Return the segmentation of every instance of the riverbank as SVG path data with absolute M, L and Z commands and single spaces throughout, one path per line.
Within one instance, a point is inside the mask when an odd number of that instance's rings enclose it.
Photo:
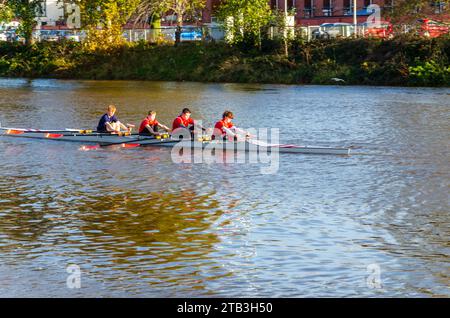
M 71 42 L 59 43 L 39 43 L 29 47 L 12 43 L 0 43 L 0 77 L 11 77 L 119 80 L 145 80 L 254 83 L 307 84 L 329 84 L 338 83 L 350 85 L 433 86 L 450 86 L 450 37 L 433 39 L 415 38 L 397 38 L 390 40 L 368 39 L 348 39 L 306 42 L 294 41 L 290 44 L 288 59 L 283 53 L 284 49 L 282 43 L 275 41 L 265 41 L 261 50 L 234 47 L 221 43 L 184 43 L 178 46 L 166 45 L 154 45 L 146 43 L 128 44 L 118 48 L 105 51 L 87 52 L 80 44 Z

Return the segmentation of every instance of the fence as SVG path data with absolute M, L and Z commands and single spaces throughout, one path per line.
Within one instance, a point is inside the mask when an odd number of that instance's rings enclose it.
M 177 29 L 176 27 L 160 27 L 162 28 L 142 29 L 137 28 L 133 29 L 123 29 L 123 36 L 126 41 L 133 42 L 143 41 L 148 42 L 155 43 L 159 41 L 175 41 L 175 37 Z M 224 39 L 225 33 L 223 29 L 219 27 L 211 27 L 207 26 L 197 27 L 188 27 L 190 26 L 181 28 L 180 41 L 220 41 Z M 70 29 L 66 29 L 62 30 L 36 30 L 33 32 L 33 36 L 36 41 L 59 41 L 63 39 L 77 41 L 77 42 L 82 41 L 86 38 L 86 32 L 82 30 Z M 10 36 L 8 40 L 18 40 Z M 9 30 L 8 34 L 12 34 L 14 32 Z
M 175 41 L 177 27 L 163 27 L 161 28 L 143 29 L 132 29 L 124 30 L 123 36 L 127 41 L 132 42 L 141 41 L 156 42 L 161 40 L 168 41 Z M 225 33 L 223 29 L 219 27 L 201 26 L 203 27 L 185 27 L 181 28 L 180 39 L 182 41 L 220 41 L 224 39 Z
M 324 39 L 340 37 L 344 38 L 355 36 L 373 36 L 383 38 L 388 38 L 394 35 L 393 27 L 371 28 L 364 24 L 358 25 L 355 32 L 355 26 L 348 24 L 336 24 L 328 26 L 310 26 L 290 27 L 286 29 L 279 29 L 275 27 L 271 27 L 268 32 L 269 38 L 283 37 L 286 36 L 289 38 L 300 37 L 308 41 L 316 39 Z M 152 43 L 168 41 L 175 41 L 176 27 L 169 27 L 138 29 L 123 29 L 123 36 L 127 41 L 132 42 L 143 41 Z M 180 37 L 181 41 L 223 41 L 226 37 L 225 31 L 221 27 L 215 26 L 204 26 L 198 27 L 190 26 L 186 26 L 181 29 Z M 36 41 L 59 41 L 63 39 L 77 41 L 83 41 L 86 37 L 86 32 L 82 30 L 69 29 L 61 30 L 41 30 L 33 31 L 33 36 Z M 436 36 L 449 32 L 444 30 L 439 34 L 431 32 L 425 33 L 421 31 L 420 27 L 414 26 L 402 25 L 396 27 L 395 34 L 406 33 L 415 33 L 427 36 Z M 18 37 L 13 29 L 0 30 L 0 41 L 19 41 L 23 40 Z

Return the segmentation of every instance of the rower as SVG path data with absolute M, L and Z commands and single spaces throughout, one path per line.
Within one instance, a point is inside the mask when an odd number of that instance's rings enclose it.
M 249 133 L 243 130 L 238 128 L 232 123 L 232 119 L 234 119 L 234 114 L 230 111 L 225 111 L 222 116 L 222 120 L 218 121 L 215 125 L 213 134 L 212 138 L 215 139 L 216 137 L 221 138 L 225 140 L 227 136 L 234 139 L 236 141 L 239 133 L 244 134 L 245 134 L 246 138 L 247 138 L 251 137 Z
M 116 111 L 116 107 L 113 105 L 109 105 L 107 109 L 107 111 L 101 118 L 98 124 L 97 128 L 97 132 L 104 133 L 120 133 L 122 129 L 128 132 L 131 132 L 132 128 L 134 125 L 129 124 L 126 126 L 120 122 L 116 116 L 115 115 Z
M 156 112 L 154 111 L 149 111 L 147 116 L 141 123 L 139 130 L 139 135 L 144 135 L 159 136 L 162 134 L 158 132 L 159 128 L 166 130 L 168 133 L 170 130 L 170 128 L 164 125 L 159 123 L 156 119 Z
M 177 129 L 188 129 L 191 133 L 192 136 L 194 133 L 194 126 L 198 125 L 195 120 L 191 117 L 191 112 L 188 108 L 184 108 L 181 113 L 173 122 L 172 127 L 172 131 L 174 131 Z M 200 126 L 199 128 L 203 131 L 207 130 L 206 129 Z

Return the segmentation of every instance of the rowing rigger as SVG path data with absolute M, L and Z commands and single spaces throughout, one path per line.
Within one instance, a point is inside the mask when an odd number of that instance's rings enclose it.
M 118 145 L 173 147 L 179 143 L 179 146 L 195 148 L 205 148 L 213 146 L 216 149 L 222 149 L 226 151 L 244 151 L 248 152 L 252 151 L 267 152 L 277 151 L 282 153 L 321 154 L 349 155 L 351 148 L 339 147 L 302 146 L 287 144 L 272 144 L 257 140 L 251 140 L 232 142 L 233 141 L 205 140 L 177 140 L 173 139 L 168 135 L 164 135 L 156 138 L 152 136 L 141 136 L 137 134 L 119 134 L 99 133 L 86 130 L 69 129 L 61 130 L 42 130 L 15 128 L 4 128 L 0 127 L 0 134 L 4 136 L 62 141 L 75 142 L 91 144 L 95 144 L 103 146 Z

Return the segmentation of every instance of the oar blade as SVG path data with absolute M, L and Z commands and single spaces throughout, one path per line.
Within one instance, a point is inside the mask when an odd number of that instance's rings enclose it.
M 53 139 L 60 138 L 64 136 L 63 134 L 48 133 L 44 136 L 47 138 Z
M 121 144 L 122 149 L 123 148 L 127 148 L 126 149 L 139 147 L 141 145 L 138 143 L 125 143 Z
M 24 134 L 24 131 L 22 130 L 8 129 L 6 132 L 6 134 L 13 135 L 17 135 Z

